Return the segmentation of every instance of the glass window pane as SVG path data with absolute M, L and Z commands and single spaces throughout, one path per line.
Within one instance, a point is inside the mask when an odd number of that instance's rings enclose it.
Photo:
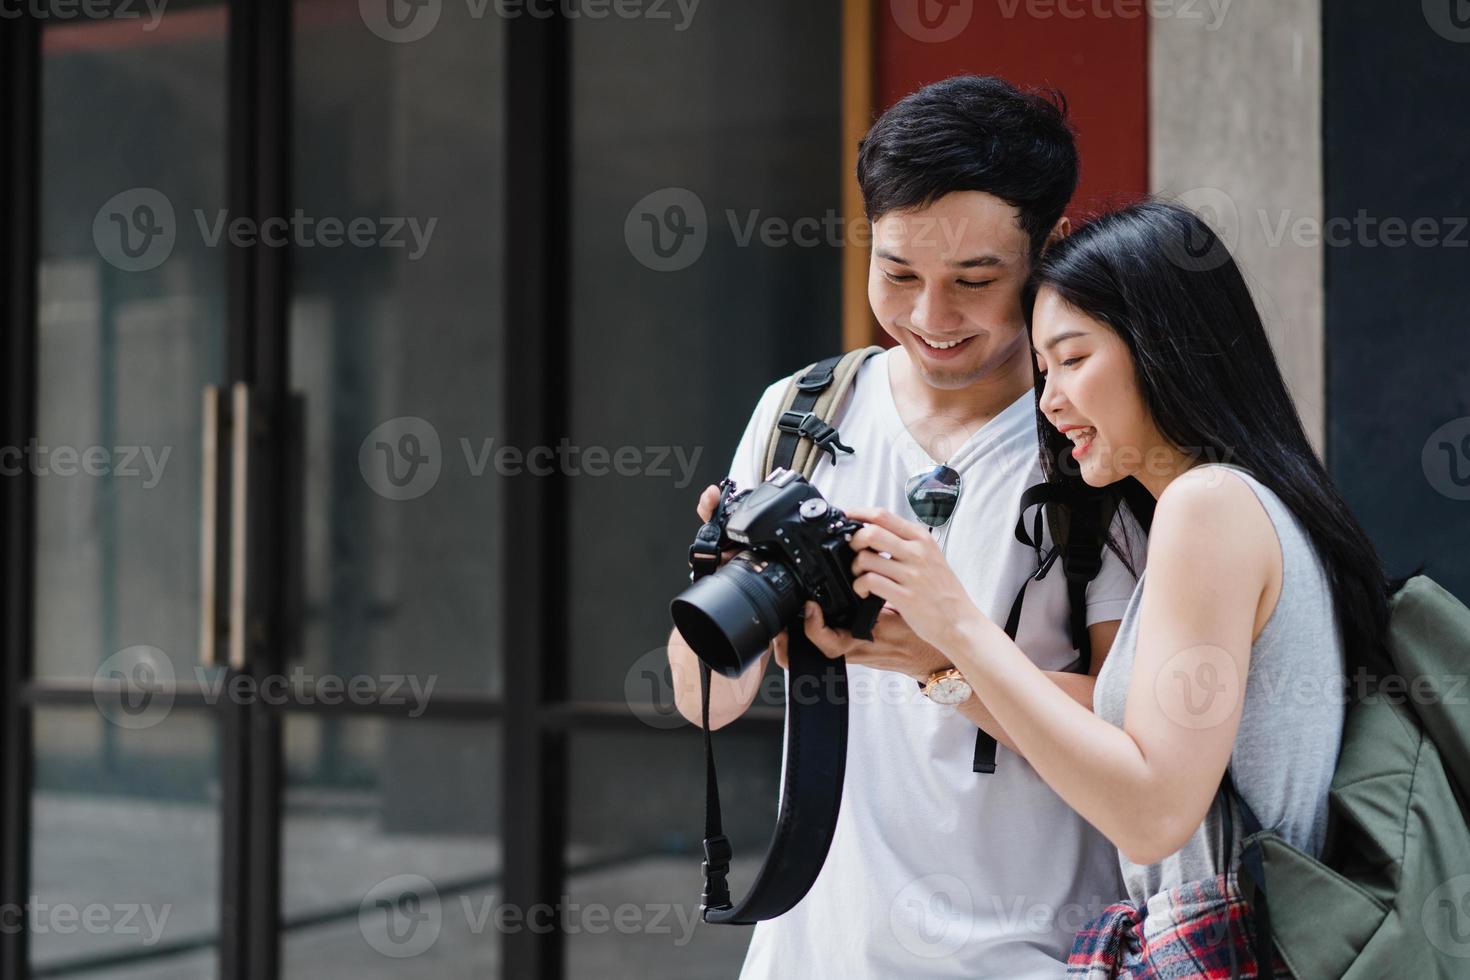
M 437 675 L 439 687 L 498 691 L 501 575 L 497 534 L 501 517 L 494 469 L 481 466 L 485 441 L 499 442 L 502 363 L 503 29 L 498 16 L 473 17 L 465 4 L 444 4 L 438 26 L 420 39 L 395 44 L 369 29 L 355 3 L 301 0 L 295 4 L 293 204 L 305 218 L 304 243 L 293 251 L 293 299 L 290 320 L 291 387 L 304 399 L 302 659 L 310 671 L 341 674 L 405 670 Z M 336 238 L 327 239 L 328 221 L 340 224 Z M 340 233 L 355 226 L 356 240 Z
M 110 716 L 96 709 L 37 709 L 33 729 L 36 748 L 35 787 L 32 799 L 31 908 L 27 910 L 33 968 L 54 976 L 108 964 L 128 972 L 115 975 L 160 980 L 170 977 L 215 977 L 220 855 L 219 758 L 213 717 L 176 710 L 130 716 Z
M 183 663 L 196 660 L 199 629 L 200 419 L 203 386 L 222 380 L 226 249 L 201 231 L 225 205 L 225 8 L 209 4 L 168 11 L 165 19 L 146 31 L 147 20 L 50 21 L 44 29 L 41 74 L 39 368 L 39 433 L 24 462 L 37 477 L 36 673 L 88 678 L 109 654 L 138 643 L 156 646 Z
M 283 841 L 284 932 L 283 976 L 323 980 L 387 976 L 494 978 L 499 975 L 500 942 L 484 909 L 495 906 L 502 864 L 500 840 L 500 733 L 492 724 L 290 715 L 285 732 L 288 774 Z
M 644 735 L 578 735 L 571 740 L 570 837 L 565 853 L 567 865 L 566 935 L 568 976 L 663 978 L 677 980 L 729 978 L 738 975 L 750 937 L 749 928 L 703 924 L 699 921 L 704 799 L 704 760 L 693 730 L 681 737 Z M 744 895 L 758 870 L 776 818 L 781 747 L 775 734 L 750 734 L 722 729 L 717 747 L 724 828 L 736 854 L 729 879 L 733 896 Z
M 777 0 L 744 0 L 736 4 L 703 4 L 681 31 L 677 19 L 582 18 L 572 22 L 572 154 L 569 378 L 571 546 L 567 559 L 574 698 L 621 700 L 627 665 L 640 654 L 667 641 L 667 602 L 686 580 L 685 554 L 697 524 L 693 510 L 700 488 L 725 476 L 731 453 L 764 385 L 840 348 L 841 163 L 840 90 L 841 5 L 833 0 L 795 4 Z

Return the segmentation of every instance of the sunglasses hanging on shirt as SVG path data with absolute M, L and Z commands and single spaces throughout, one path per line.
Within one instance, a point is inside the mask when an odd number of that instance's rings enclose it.
M 906 496 L 911 508 L 919 521 L 932 528 L 940 528 L 946 525 L 953 516 L 959 497 L 962 483 L 960 473 L 947 465 L 942 464 L 914 475 L 906 482 Z

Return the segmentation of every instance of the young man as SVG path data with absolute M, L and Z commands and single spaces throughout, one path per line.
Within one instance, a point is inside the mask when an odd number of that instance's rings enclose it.
M 943 463 L 960 476 L 960 492 L 951 517 L 932 532 L 977 605 L 1003 621 L 1022 582 L 1037 571 L 1036 554 L 1014 538 L 1020 495 L 1041 480 L 1033 390 L 1033 359 L 1021 304 L 1022 285 L 1046 241 L 1068 231 L 1063 212 L 1077 184 L 1076 150 L 1063 107 L 994 78 L 959 77 L 925 87 L 887 111 L 862 142 L 857 173 L 875 235 L 868 292 L 874 315 L 899 346 L 866 361 L 835 423 L 856 454 L 820 463 L 811 481 L 835 506 L 879 506 L 914 517 L 905 485 Z M 815 637 L 828 655 L 848 655 L 849 686 L 848 756 L 840 815 L 830 851 L 814 887 L 792 911 L 755 927 L 742 980 L 962 977 L 1047 978 L 1059 977 L 1076 930 L 1122 894 L 1116 850 L 1043 783 L 972 694 L 956 706 L 937 703 L 918 688 L 949 664 L 886 612 L 871 644 L 823 629 Z M 1031 586 L 1016 640 L 1059 686 L 1090 708 L 1094 684 L 1136 580 L 1114 551 L 1105 549 L 1103 567 L 1086 594 L 1093 676 L 1062 672 L 1077 657 L 1068 637 L 1068 593 L 1059 567 Z M 763 453 L 786 382 L 767 388 L 740 442 L 729 474 L 742 489 L 758 484 Z M 727 724 L 751 704 L 766 660 L 738 680 L 712 676 L 711 728 Z M 676 631 L 669 641 L 680 711 L 699 724 L 698 661 Z M 992 774 L 971 771 L 977 725 L 1001 742 Z M 712 488 L 700 500 L 707 516 L 716 498 Z M 773 647 L 784 662 L 783 636 Z

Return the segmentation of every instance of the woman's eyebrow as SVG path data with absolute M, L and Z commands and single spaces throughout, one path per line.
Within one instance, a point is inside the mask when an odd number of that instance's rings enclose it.
M 1049 350 L 1065 340 L 1087 336 L 1084 331 L 1073 330 L 1061 333 L 1047 341 L 1043 346 L 1044 349 Z

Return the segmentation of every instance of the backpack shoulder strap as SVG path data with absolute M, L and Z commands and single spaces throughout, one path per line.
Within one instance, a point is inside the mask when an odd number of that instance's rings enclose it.
M 1101 509 L 1103 498 L 1099 493 L 1052 483 L 1041 483 L 1027 489 L 1022 495 L 1015 535 L 1018 541 L 1036 551 L 1039 569 L 1022 584 L 1015 597 L 1003 629 L 1014 642 L 1017 634 L 1027 589 L 1030 584 L 1045 577 L 1060 556 L 1069 596 L 1069 634 L 1078 658 L 1065 670 L 1083 674 L 1090 673 L 1092 651 L 1086 621 L 1087 587 L 1100 571 L 1104 538 Z M 1048 504 L 1066 505 L 1068 524 L 1065 543 L 1055 543 L 1049 554 L 1042 552 L 1042 522 Z M 972 768 L 975 773 L 994 773 L 997 742 L 983 730 L 978 730 Z M 1027 530 L 1027 514 L 1038 507 L 1031 529 Z
M 856 378 L 859 368 L 870 357 L 884 351 L 881 346 L 871 346 L 818 361 L 792 376 L 782 400 L 768 441 L 761 480 L 779 467 L 799 472 L 804 478 L 810 478 L 824 451 L 836 462 L 838 451 L 852 453 L 851 449 L 842 443 L 838 431 L 831 423 Z
M 1069 628 L 1071 641 L 1080 656 L 1068 670 L 1084 674 L 1090 671 L 1091 651 L 1086 622 L 1086 588 L 1100 571 L 1105 537 L 1102 515 L 1103 494 L 1090 489 L 1083 490 L 1059 484 L 1041 483 L 1023 492 L 1015 534 L 1018 541 L 1036 550 L 1040 572 L 1023 585 L 1016 598 L 1007 625 L 1013 639 L 1027 584 L 1050 570 L 1051 560 L 1060 557 L 1067 582 L 1071 609 Z M 1054 546 L 1050 555 L 1042 555 L 1042 527 L 1043 513 L 1049 504 L 1065 505 L 1067 516 L 1066 539 L 1061 542 L 1054 533 Z M 1039 508 L 1029 532 L 1026 526 L 1026 517 L 1031 508 Z

